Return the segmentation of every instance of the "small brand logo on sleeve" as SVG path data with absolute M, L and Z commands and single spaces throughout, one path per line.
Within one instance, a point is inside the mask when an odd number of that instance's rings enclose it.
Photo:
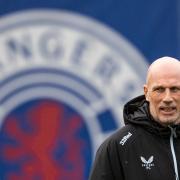
M 120 142 L 121 145 L 123 146 L 126 142 L 132 135 L 132 133 L 128 132 L 128 134 L 123 137 Z

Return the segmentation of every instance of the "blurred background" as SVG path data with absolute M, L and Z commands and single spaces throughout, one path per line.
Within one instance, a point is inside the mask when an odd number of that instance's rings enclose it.
M 142 94 L 148 65 L 156 59 L 163 56 L 180 57 L 180 4 L 178 0 L 169 0 L 149 1 L 137 0 L 133 1 L 127 0 L 110 0 L 98 1 L 78 0 L 74 1 L 70 0 L 22 0 L 6 1 L 0 0 L 0 179 L 7 180 L 84 180 L 88 178 L 95 154 L 100 144 L 116 130 L 124 125 L 123 118 L 123 107 L 126 102 L 134 97 Z

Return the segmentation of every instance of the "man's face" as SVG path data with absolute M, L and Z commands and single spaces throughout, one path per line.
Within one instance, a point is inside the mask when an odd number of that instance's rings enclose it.
M 149 78 L 148 84 L 144 86 L 144 91 L 146 98 L 147 101 L 149 101 L 150 108 L 150 112 L 154 119 L 163 125 L 180 124 L 180 71 L 166 70 L 160 70 L 162 71 L 152 73 Z

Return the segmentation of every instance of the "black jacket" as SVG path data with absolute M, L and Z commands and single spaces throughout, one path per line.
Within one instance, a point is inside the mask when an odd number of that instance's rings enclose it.
M 172 127 L 164 127 L 154 121 L 150 115 L 148 106 L 148 102 L 146 101 L 144 96 L 139 96 L 126 104 L 124 108 L 124 116 L 125 126 L 121 129 L 116 132 L 105 141 L 100 147 L 97 152 L 95 160 L 91 171 L 90 180 L 176 180 L 175 168 L 177 168 L 180 175 L 180 126 Z

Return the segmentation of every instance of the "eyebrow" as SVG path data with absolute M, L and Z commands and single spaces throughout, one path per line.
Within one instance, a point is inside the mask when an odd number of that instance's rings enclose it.
M 153 90 L 159 88 L 165 88 L 165 87 L 161 85 L 157 85 L 152 88 Z
M 152 90 L 154 90 L 158 88 L 167 88 L 161 85 L 157 85 L 153 87 Z M 171 89 L 176 88 L 180 88 L 180 85 L 174 85 L 169 87 L 167 87 Z

